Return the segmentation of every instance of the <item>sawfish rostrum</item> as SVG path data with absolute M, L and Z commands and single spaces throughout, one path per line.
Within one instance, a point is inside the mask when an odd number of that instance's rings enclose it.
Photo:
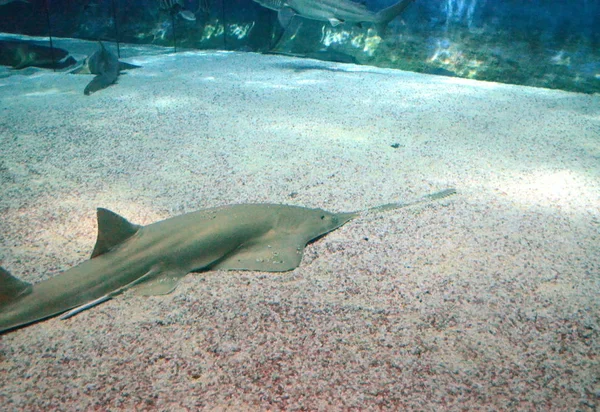
M 19 280 L 0 267 L 0 333 L 63 313 L 62 318 L 67 318 L 81 311 L 110 299 L 128 289 L 134 289 L 142 295 L 166 294 L 172 291 L 182 277 L 191 272 L 210 270 L 252 270 L 270 272 L 289 271 L 299 266 L 306 243 L 338 228 L 358 216 L 362 212 L 332 213 L 325 210 L 275 204 L 242 204 L 207 209 L 171 218 L 142 227 L 131 223 L 124 218 L 106 209 L 98 209 L 98 237 L 90 259 L 52 278 L 33 285 Z M 409 203 L 393 203 L 366 210 L 377 212 L 396 209 L 448 196 L 455 193 L 453 188 L 418 199 Z

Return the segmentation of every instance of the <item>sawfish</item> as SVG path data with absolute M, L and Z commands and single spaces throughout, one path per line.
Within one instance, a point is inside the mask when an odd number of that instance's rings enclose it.
M 414 0 L 401 0 L 394 4 L 376 13 L 370 11 L 362 4 L 349 0 L 252 0 L 264 7 L 277 11 L 280 24 L 284 27 L 288 26 L 292 18 L 297 15 L 303 18 L 320 21 L 328 21 L 334 27 L 340 24 L 347 23 L 353 24 L 372 23 L 382 29 L 395 18 L 403 12 Z
M 76 63 L 76 60 L 71 56 L 67 50 L 61 49 L 56 47 L 52 48 L 33 41 L 21 40 L 8 40 L 0 39 L 0 65 L 6 65 L 11 66 L 16 69 L 23 69 L 29 67 L 33 67 L 63 69 Z
M 14 2 L 18 2 L 29 3 L 29 1 L 27 0 L 0 0 L 0 6 L 6 5 Z
M 116 82 L 118 76 L 120 71 L 120 64 L 117 57 L 106 48 L 102 42 L 100 42 L 100 49 L 87 58 L 87 64 L 91 73 L 96 75 L 84 89 L 84 94 L 89 95 L 99 90 L 106 88 Z
M 292 270 L 300 265 L 304 249 L 308 243 L 336 229 L 365 212 L 380 212 L 397 209 L 449 196 L 455 193 L 455 189 L 447 189 L 407 203 L 392 203 L 354 212 L 331 213 L 325 210 L 278 204 L 239 204 L 206 209 L 170 218 L 145 226 L 135 225 L 109 209 L 97 208 L 98 235 L 91 258 L 56 276 L 32 285 L 13 276 L 5 268 L 0 268 L 0 333 L 62 314 L 61 319 L 65 319 L 132 289 L 142 295 L 160 295 L 172 292 L 181 278 L 189 273 L 210 270 L 249 270 L 269 272 L 282 272 Z

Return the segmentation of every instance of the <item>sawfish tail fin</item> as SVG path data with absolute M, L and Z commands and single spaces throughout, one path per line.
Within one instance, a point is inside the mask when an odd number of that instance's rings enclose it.
M 401 14 L 414 0 L 400 0 L 395 4 L 376 13 L 377 25 L 380 30 L 385 30 L 386 26 L 395 18 Z
M 383 205 L 370 208 L 365 211 L 367 212 L 383 212 L 398 209 L 415 205 L 448 197 L 457 193 L 455 188 L 451 188 L 442 191 L 427 195 L 410 202 L 404 203 L 391 203 Z
M 6 270 L 0 266 L 0 308 L 10 303 L 27 294 L 31 293 L 32 286 L 31 284 L 20 280 L 12 275 Z

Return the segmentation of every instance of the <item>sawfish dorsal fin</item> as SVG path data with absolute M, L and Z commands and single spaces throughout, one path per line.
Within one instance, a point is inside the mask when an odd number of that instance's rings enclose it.
M 0 307 L 20 297 L 28 294 L 31 292 L 32 286 L 31 284 L 20 280 L 13 276 L 6 270 L 0 266 Z
M 125 241 L 136 233 L 141 227 L 140 225 L 133 224 L 121 216 L 107 209 L 101 208 L 97 208 L 98 233 L 97 240 L 91 256 L 92 259 L 107 252 L 114 247 Z

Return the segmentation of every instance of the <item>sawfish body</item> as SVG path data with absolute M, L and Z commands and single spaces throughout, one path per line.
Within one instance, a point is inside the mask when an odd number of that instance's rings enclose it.
M 0 6 L 1 6 L 16 2 L 29 3 L 29 1 L 27 0 L 0 0 Z
M 91 55 L 87 60 L 87 64 L 91 73 L 96 75 L 84 89 L 84 94 L 89 95 L 102 89 L 106 88 L 116 82 L 120 71 L 120 64 L 117 57 L 106 48 L 103 43 L 100 42 L 100 49 Z
M 278 18 L 283 27 L 287 27 L 291 19 L 297 15 L 304 18 L 320 21 L 328 21 L 334 26 L 344 23 L 371 23 L 383 27 L 403 12 L 413 0 L 401 0 L 387 8 L 377 12 L 371 12 L 362 4 L 349 0 L 253 0 L 262 6 L 278 12 Z
M 6 65 L 11 66 L 16 69 L 23 69 L 29 67 L 51 68 L 62 69 L 72 65 L 76 63 L 75 59 L 71 56 L 67 50 L 54 47 L 54 48 L 39 44 L 33 41 L 19 40 L 0 40 L 0 65 Z
M 333 213 L 318 209 L 272 204 L 243 204 L 207 209 L 171 218 L 142 227 L 131 223 L 122 217 L 106 209 L 98 209 L 98 237 L 91 259 L 84 262 L 50 279 L 32 285 L 16 278 L 0 267 L 0 333 L 69 311 L 63 319 L 111 298 L 130 288 L 145 296 L 170 293 L 182 277 L 191 272 L 205 270 L 253 270 L 271 272 L 279 272 L 291 270 L 299 266 L 305 246 L 309 242 L 339 227 L 358 216 L 361 212 Z M 394 203 L 367 209 L 373 211 L 391 210 L 451 195 L 456 191 L 449 189 L 409 203 Z

